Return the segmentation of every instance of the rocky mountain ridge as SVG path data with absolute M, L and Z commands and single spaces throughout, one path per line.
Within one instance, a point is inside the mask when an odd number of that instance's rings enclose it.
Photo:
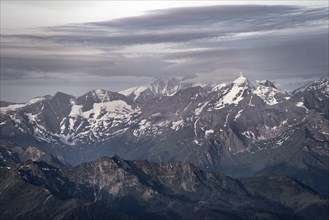
M 326 174 L 329 169 L 329 83 L 328 79 L 316 81 L 303 90 L 292 95 L 281 91 L 268 81 L 261 81 L 255 86 L 245 76 L 240 76 L 234 82 L 203 86 L 181 85 L 176 79 L 166 83 L 156 82 L 148 88 L 154 95 L 142 95 L 142 89 L 132 90 L 123 94 L 101 90 L 93 90 L 80 97 L 74 97 L 60 92 L 52 97 L 40 97 L 32 100 L 25 104 L 18 104 L 1 107 L 0 130 L 2 139 L 20 144 L 26 147 L 30 145 L 40 146 L 45 152 L 62 157 L 73 164 L 96 159 L 103 155 L 112 155 L 117 154 L 127 159 L 145 159 L 156 162 L 173 161 L 190 162 L 204 169 L 215 169 L 234 176 L 247 176 L 271 171 L 291 175 L 323 193 L 329 194 L 329 179 Z M 303 177 L 305 172 L 310 173 L 309 178 Z
M 291 178 L 281 175 L 268 175 L 250 178 L 234 179 L 219 173 L 201 171 L 191 164 L 178 162 L 162 163 L 153 163 L 143 160 L 129 161 L 116 156 L 111 158 L 103 157 L 95 161 L 84 163 L 74 167 L 60 169 L 50 165 L 43 161 L 35 162 L 29 160 L 23 163 L 18 163 L 10 169 L 6 169 L 1 172 L 0 187 L 0 219 L 41 219 L 45 217 L 49 219 L 105 219 L 203 219 L 209 218 L 232 219 L 313 219 L 316 215 L 317 219 L 326 219 L 328 215 L 327 209 L 329 204 L 328 199 L 322 197 L 306 186 Z

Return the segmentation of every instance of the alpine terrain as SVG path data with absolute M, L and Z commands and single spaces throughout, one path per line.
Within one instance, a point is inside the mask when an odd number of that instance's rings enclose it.
M 241 74 L 234 82 L 214 84 L 195 84 L 183 79 L 157 79 L 150 84 L 117 92 L 112 92 L 100 89 L 93 90 L 79 97 L 59 92 L 52 96 L 35 97 L 26 103 L 1 102 L 0 135 L 0 219 L 216 219 L 327 219 L 329 207 L 329 79 L 324 79 L 316 81 L 291 93 L 280 91 L 274 83 L 266 80 L 251 82 Z

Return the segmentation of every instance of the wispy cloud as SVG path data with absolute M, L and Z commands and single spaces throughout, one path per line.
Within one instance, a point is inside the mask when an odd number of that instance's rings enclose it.
M 124 18 L 116 20 L 51 27 L 36 29 L 34 34 L 1 35 L 1 70 L 2 84 L 6 87 L 10 80 L 11 87 L 16 79 L 16 87 L 28 80 L 38 81 L 38 76 L 45 78 L 53 79 L 52 84 L 60 83 L 64 80 L 76 80 L 76 77 L 89 79 L 93 77 L 100 80 L 89 87 L 97 87 L 104 83 L 104 76 L 108 84 L 108 90 L 112 88 L 111 77 L 122 77 L 122 87 L 129 86 L 131 82 L 125 84 L 126 77 L 142 77 L 151 78 L 155 76 L 164 74 L 173 75 L 198 75 L 197 80 L 222 80 L 232 77 L 235 71 L 243 71 L 252 78 L 260 78 L 279 79 L 293 77 L 319 77 L 328 74 L 328 8 L 309 8 L 293 6 L 276 6 L 241 5 L 237 6 L 216 6 L 183 8 L 151 11 L 142 16 Z

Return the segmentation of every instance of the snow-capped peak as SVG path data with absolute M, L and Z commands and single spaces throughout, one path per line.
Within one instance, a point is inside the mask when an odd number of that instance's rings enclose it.
M 180 89 L 181 85 L 180 81 L 176 78 L 162 79 L 164 78 L 159 78 L 155 80 L 154 80 L 149 87 L 149 88 L 154 94 L 161 95 L 172 95 Z
M 317 90 L 322 91 L 323 94 L 325 94 L 329 95 L 329 80 L 327 79 L 323 79 L 316 81 L 309 86 L 306 90 L 308 91 Z
M 217 102 L 215 106 L 216 109 L 220 109 L 223 108 L 228 105 L 238 105 L 240 101 L 244 100 L 245 95 L 249 93 L 249 91 L 252 87 L 252 86 L 248 80 L 244 75 L 240 73 L 239 77 L 233 81 L 234 82 L 226 87 L 224 83 L 220 88 L 225 88 L 227 87 L 226 94 L 221 97 Z
M 275 87 L 274 83 L 270 81 L 266 80 L 260 80 L 262 81 L 257 80 L 256 83 L 258 84 L 256 88 L 253 90 L 253 94 L 257 95 L 259 97 L 268 105 L 274 105 L 286 100 L 288 100 L 290 97 L 291 96 L 285 93 L 284 93 Z
M 98 95 L 103 95 L 103 94 L 107 93 L 107 91 L 103 89 L 95 89 L 93 90 L 92 91 L 92 92 Z
M 87 100 L 88 98 L 93 100 L 97 102 L 106 102 L 111 100 L 112 98 L 112 92 L 102 89 L 96 89 L 92 90 L 80 97 L 80 98 L 83 97 Z
M 106 99 L 110 98 L 109 97 L 109 92 L 103 89 L 94 89 L 96 90 L 92 90 L 91 92 L 93 96 L 98 98 L 99 100 L 103 102 L 107 100 Z
M 240 73 L 238 78 L 236 78 L 233 82 L 233 83 L 238 85 L 248 83 L 248 79 L 241 73 Z
M 144 92 L 151 93 L 151 96 L 155 96 L 159 95 L 170 96 L 174 94 L 183 87 L 180 80 L 176 78 L 156 78 L 154 81 L 147 85 L 138 86 L 132 87 L 122 91 L 119 91 L 119 93 L 124 95 L 127 96 L 132 96 L 135 100 Z

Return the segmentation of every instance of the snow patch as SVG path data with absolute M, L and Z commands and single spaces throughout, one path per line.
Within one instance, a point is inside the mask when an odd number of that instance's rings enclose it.
M 80 115 L 85 118 L 90 118 L 90 116 L 96 119 L 103 116 L 102 113 L 107 113 L 106 116 L 108 117 L 119 118 L 123 118 L 127 115 L 125 114 L 133 111 L 132 107 L 125 102 L 121 100 L 115 100 L 113 101 L 106 102 L 100 103 L 94 103 L 92 109 L 88 111 L 84 112 L 83 111 Z M 80 113 L 80 108 L 82 107 L 76 106 L 72 108 L 73 114 L 76 113 Z
M 123 95 L 128 96 L 132 94 L 138 87 L 132 87 L 125 90 L 117 92 Z
M 32 122 L 36 122 L 37 116 L 38 115 L 34 115 L 31 113 L 25 113 L 26 116 L 28 116 L 30 122 L 31 121 Z
M 141 130 L 143 130 L 151 126 L 151 122 L 150 122 L 145 119 L 141 120 L 141 122 L 139 124 Z
M 134 92 L 134 93 L 136 97 L 133 99 L 135 100 L 140 96 L 140 92 L 141 93 L 147 89 L 149 88 L 146 86 L 140 86 L 142 87 L 138 87 Z
M 298 107 L 303 107 L 304 106 L 303 102 L 299 102 L 295 105 Z
M 239 111 L 236 116 L 235 115 L 234 121 L 241 116 L 241 114 L 243 111 L 243 109 L 239 110 Z
M 278 146 L 281 146 L 284 142 L 284 140 L 279 140 L 277 143 Z
M 194 143 L 200 146 L 203 145 L 196 139 L 192 141 L 194 142 L 192 143 Z
M 246 136 L 248 138 L 255 138 L 255 134 L 251 131 L 246 131 L 242 132 L 242 135 Z
M 84 106 L 80 105 L 73 105 L 71 109 L 71 111 L 69 115 L 69 116 L 74 117 L 82 114 L 82 107 Z
M 16 115 L 9 115 L 9 116 L 11 119 L 12 120 L 17 124 L 20 124 L 22 121 L 18 118 L 16 118 Z M 7 124 L 5 122 L 2 123 Z
M 214 132 L 214 130 L 210 129 L 208 130 L 206 130 L 205 133 L 206 138 L 211 134 L 215 133 Z
M 280 93 L 280 91 L 272 87 L 262 86 L 264 85 L 260 85 L 252 92 L 259 97 L 268 105 L 274 105 L 279 103 L 275 97 L 276 94 Z
M 237 105 L 243 98 L 242 96 L 243 90 L 241 87 L 234 85 L 230 92 L 226 94 L 222 100 L 222 103 L 225 104 L 233 104 Z
M 46 99 L 45 97 L 37 97 L 30 100 L 30 101 L 26 103 L 26 105 L 30 105 L 34 104 L 38 102 L 40 102 Z
M 51 195 L 49 195 L 45 200 L 45 201 L 42 202 L 45 203 L 53 196 Z
M 180 129 L 179 128 L 183 127 L 184 123 L 183 119 L 181 119 L 181 120 L 173 122 L 172 121 L 172 125 L 171 128 L 176 131 Z
M 132 87 L 122 91 L 119 91 L 119 93 L 125 95 L 125 96 L 129 96 L 133 94 L 134 94 L 135 98 L 134 96 L 134 101 L 139 97 L 141 93 L 147 89 L 148 89 L 148 86 L 144 85 L 143 86 L 137 87 Z
M 221 83 L 216 85 L 210 90 L 213 91 L 219 91 L 226 86 L 228 85 L 225 83 Z
M 111 94 L 110 92 L 103 89 L 96 89 L 91 91 L 91 95 L 95 98 L 100 100 L 102 102 L 110 101 L 111 99 Z
M 8 112 L 15 111 L 21 108 L 37 103 L 42 101 L 46 99 L 45 97 L 38 97 L 31 99 L 31 100 L 24 104 L 15 104 L 4 107 L 0 107 L 0 112 L 4 114 Z
M 196 116 L 200 115 L 200 114 L 205 106 L 210 102 L 207 102 L 200 107 L 195 109 L 195 114 Z
M 297 105 L 295 106 L 302 108 L 303 108 L 307 111 L 305 112 L 308 112 L 308 109 L 305 107 L 303 102 L 299 102 L 295 104 Z
M 14 105 L 10 105 L 6 107 L 2 107 L 0 108 L 0 112 L 4 114 L 11 111 L 15 111 L 25 106 L 25 104 L 12 104 Z

